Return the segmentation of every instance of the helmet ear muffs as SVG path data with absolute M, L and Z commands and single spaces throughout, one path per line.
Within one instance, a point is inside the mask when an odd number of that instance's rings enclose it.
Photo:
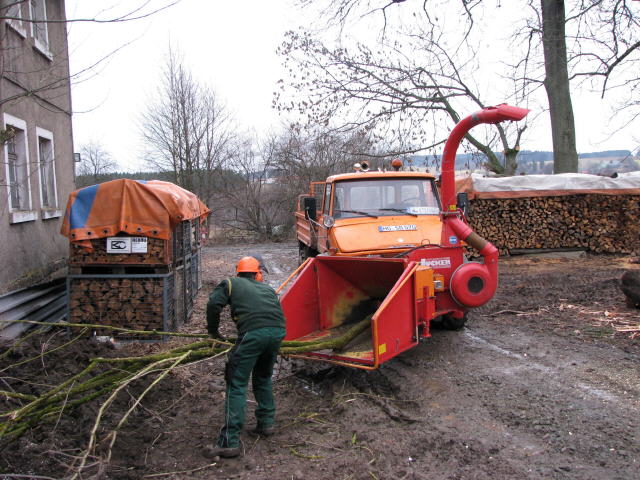
M 263 275 L 261 271 L 258 271 L 255 276 L 255 280 L 261 282 L 265 281 L 264 280 Z

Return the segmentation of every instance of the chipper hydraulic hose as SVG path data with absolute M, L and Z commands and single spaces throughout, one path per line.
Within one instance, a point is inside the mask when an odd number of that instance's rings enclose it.
M 530 110 L 502 104 L 495 107 L 489 107 L 468 116 L 461 120 L 453 129 L 444 147 L 442 166 L 441 186 L 443 229 L 441 245 L 446 246 L 456 246 L 460 239 L 480 252 L 484 260 L 484 264 L 473 262 L 463 264 L 455 271 L 451 278 L 451 292 L 456 302 L 467 307 L 476 307 L 482 305 L 491 299 L 497 287 L 498 272 L 497 267 L 498 251 L 495 246 L 474 232 L 471 227 L 460 219 L 456 203 L 455 180 L 455 159 L 457 150 L 462 140 L 471 128 L 482 123 L 495 124 L 508 120 L 513 121 L 522 120 Z

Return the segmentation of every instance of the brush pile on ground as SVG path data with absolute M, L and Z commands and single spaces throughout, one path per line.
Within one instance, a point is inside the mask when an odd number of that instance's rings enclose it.
M 80 362 L 74 362 L 79 371 L 71 366 L 65 379 L 56 384 L 33 384 L 31 379 L 12 377 L 10 371 L 27 364 L 48 361 L 53 353 L 64 354 L 65 349 L 77 342 L 86 343 L 89 329 L 98 325 L 60 324 L 41 324 L 44 328 L 73 326 L 74 334 L 52 348 L 43 344 L 41 353 L 24 358 L 20 353 L 20 345 L 43 332 L 38 330 L 20 340 L 1 354 L 0 375 L 9 376 L 3 379 L 4 387 L 0 392 L 3 399 L 0 415 L 0 441 L 12 441 L 24 434 L 27 430 L 44 422 L 57 422 L 60 417 L 89 402 L 97 400 L 99 405 L 86 450 L 74 459 L 74 470 L 78 473 L 83 471 L 94 454 L 103 415 L 120 394 L 137 382 L 143 382 L 144 386 L 133 402 L 107 435 L 107 454 L 102 456 L 108 461 L 119 430 L 147 394 L 177 367 L 224 354 L 233 346 L 233 340 L 221 341 L 209 339 L 203 334 L 173 334 L 166 332 L 147 332 L 129 331 L 131 335 L 150 334 L 162 334 L 183 337 L 205 337 L 194 342 L 184 344 L 146 355 L 121 357 L 112 355 L 83 356 L 86 364 L 83 369 Z M 328 341 L 303 342 L 299 341 L 282 342 L 281 355 L 292 354 L 314 350 L 342 348 L 370 325 L 370 316 L 356 323 L 341 337 Z M 58 372 L 65 367 L 55 365 Z

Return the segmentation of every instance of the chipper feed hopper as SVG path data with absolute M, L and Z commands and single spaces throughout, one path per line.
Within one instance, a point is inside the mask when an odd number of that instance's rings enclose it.
M 468 309 L 488 303 L 496 291 L 498 278 L 498 251 L 492 244 L 472 231 L 459 207 L 455 190 L 454 167 L 457 148 L 465 134 L 476 125 L 522 120 L 529 110 L 502 104 L 496 107 L 486 108 L 463 119 L 453 129 L 444 147 L 440 190 L 433 195 L 438 207 L 384 208 L 369 199 L 367 204 L 371 209 L 348 207 L 349 198 L 347 187 L 368 188 L 377 181 L 387 181 L 379 192 L 384 195 L 393 191 L 395 181 L 403 180 L 402 189 L 415 182 L 415 172 L 363 173 L 330 177 L 326 183 L 322 208 L 296 214 L 306 223 L 304 239 L 321 239 L 321 243 L 314 244 L 317 256 L 310 255 L 279 289 L 287 288 L 280 300 L 288 323 L 286 340 L 322 342 L 316 351 L 306 352 L 297 356 L 365 369 L 375 369 L 381 364 L 417 344 L 420 339 L 429 338 L 431 321 L 442 321 L 453 328 L 463 326 Z M 483 262 L 468 261 L 465 256 L 465 244 L 479 251 Z M 372 245 L 369 237 L 381 236 L 375 248 L 350 250 L 343 245 Z M 352 336 L 346 344 L 334 345 L 332 339 L 344 339 L 346 331 Z M 417 242 L 403 243 L 417 235 L 429 236 Z M 422 217 L 429 225 L 421 230 Z M 301 241 L 301 249 L 312 250 Z M 399 194 L 389 194 L 397 200 Z

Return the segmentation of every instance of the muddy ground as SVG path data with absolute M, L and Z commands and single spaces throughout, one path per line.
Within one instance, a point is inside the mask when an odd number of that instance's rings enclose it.
M 265 479 L 630 479 L 640 477 L 640 340 L 613 328 L 625 322 L 640 322 L 640 312 L 627 308 L 616 283 L 625 268 L 640 268 L 623 257 L 591 256 L 580 258 L 513 257 L 501 260 L 500 288 L 494 300 L 472 314 L 466 329 L 457 332 L 436 330 L 428 340 L 370 373 L 341 367 L 328 367 L 280 360 L 275 385 L 278 408 L 277 434 L 267 440 L 243 433 L 243 458 L 211 461 L 202 455 L 202 448 L 213 441 L 221 424 L 224 390 L 222 357 L 183 367 L 161 383 L 124 428 L 117 440 L 110 464 L 98 463 L 79 478 L 130 479 L 206 479 L 210 478 Z M 98 402 L 26 433 L 20 440 L 0 446 L 0 478 L 68 478 L 67 466 L 85 447 Z M 261 253 L 272 272 L 266 279 L 276 287 L 297 265 L 297 247 L 291 243 L 206 248 L 204 252 L 204 282 L 188 332 L 203 332 L 205 298 L 219 280 L 232 273 L 235 260 L 247 252 Z M 17 378 L 28 378 L 33 385 L 52 382 L 97 355 L 130 355 L 163 349 L 166 345 L 126 346 L 117 350 L 87 342 L 1 374 L 3 384 L 17 385 Z M 2 362 L 6 365 L 62 342 L 60 333 L 49 332 Z M 115 423 L 137 392 L 126 392 L 108 416 Z M 247 430 L 253 425 L 253 401 L 249 402 Z

